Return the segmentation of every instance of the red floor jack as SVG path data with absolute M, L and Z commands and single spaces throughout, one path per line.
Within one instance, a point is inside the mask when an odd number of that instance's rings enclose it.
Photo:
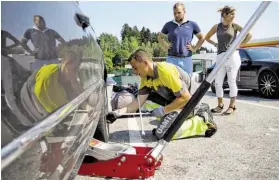
M 181 126 L 186 118 L 200 101 L 209 88 L 214 79 L 215 76 L 221 67 L 235 51 L 242 41 L 271 2 L 269 1 L 263 1 L 247 23 L 243 29 L 225 54 L 220 64 L 215 66 L 213 70 L 201 84 L 189 101 L 176 118 L 173 123 L 164 135 L 162 139 L 160 139 L 154 148 L 148 147 L 133 147 L 131 146 L 125 147 L 118 145 L 104 143 L 93 139 L 91 142 L 90 147 L 87 153 L 87 157 L 93 157 L 98 161 L 84 162 L 81 166 L 78 173 L 82 175 L 122 178 L 133 179 L 144 179 L 152 177 L 154 175 L 155 171 L 161 164 L 163 159 L 162 152 L 164 149 Z
M 161 155 L 157 160 L 149 154 L 153 149 L 150 147 L 137 147 L 127 146 L 127 147 L 116 144 L 116 145 L 112 144 L 104 143 L 93 138 L 90 143 L 90 149 L 87 153 L 87 156 L 91 155 L 99 161 L 93 162 L 95 163 L 89 162 L 84 162 L 80 168 L 78 174 L 82 175 L 86 175 L 106 177 L 112 177 L 134 179 L 143 179 L 154 176 L 155 171 L 161 164 L 163 158 Z

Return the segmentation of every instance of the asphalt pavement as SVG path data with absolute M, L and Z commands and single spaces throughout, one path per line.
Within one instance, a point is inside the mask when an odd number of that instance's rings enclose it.
M 164 156 L 164 160 L 160 169 L 155 174 L 153 179 L 160 180 L 169 180 L 173 179 L 178 180 L 198 180 L 229 179 L 227 180 L 262 179 L 267 179 L 271 180 L 279 179 L 279 99 L 266 99 L 259 97 L 257 93 L 249 91 L 240 91 L 236 104 L 237 110 L 229 116 L 214 115 L 214 120 L 218 126 L 218 130 L 216 134 L 210 138 L 206 138 L 202 136 L 197 137 L 171 141 L 163 152 Z M 143 145 L 154 146 L 156 142 L 150 131 L 155 127 L 154 122 L 155 120 L 151 118 L 144 118 L 144 127 L 146 135 L 141 137 L 140 131 L 141 127 L 139 118 L 131 118 L 127 119 L 120 119 L 110 126 L 110 142 L 114 142 L 135 145 Z M 209 104 L 211 108 L 216 106 L 216 96 L 209 90 L 201 101 Z M 104 178 L 94 177 L 78 176 L 75 180 L 95 180 Z M 225 93 L 225 110 L 228 106 L 229 101 L 228 93 Z

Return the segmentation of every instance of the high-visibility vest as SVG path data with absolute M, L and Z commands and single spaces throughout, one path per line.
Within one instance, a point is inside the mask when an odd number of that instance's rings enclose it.
M 52 112 L 61 106 L 69 102 L 65 88 L 65 87 L 62 86 L 61 82 L 59 82 L 59 70 L 60 65 L 58 64 L 49 64 L 51 65 L 46 65 L 40 68 L 37 72 L 34 81 L 34 93 L 37 99 L 46 111 L 50 113 Z

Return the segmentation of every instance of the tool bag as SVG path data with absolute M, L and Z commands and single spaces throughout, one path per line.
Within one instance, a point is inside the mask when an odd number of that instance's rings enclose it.
M 185 120 L 185 121 L 173 138 L 173 140 L 175 139 L 179 139 L 193 136 L 203 134 L 208 129 L 207 124 L 209 122 L 215 125 L 216 129 L 218 127 L 217 126 L 213 120 L 213 117 L 210 111 L 209 105 L 205 103 L 203 103 L 197 107 L 196 108 Z M 161 119 L 155 130 L 154 128 L 152 132 L 154 136 L 155 135 L 158 140 L 161 139 L 172 124 L 178 115 L 179 114 L 176 110 L 172 112 L 167 114 L 163 117 Z

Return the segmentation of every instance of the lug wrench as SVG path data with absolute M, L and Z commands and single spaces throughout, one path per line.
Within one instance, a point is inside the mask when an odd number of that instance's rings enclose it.
M 145 133 L 143 123 L 141 109 L 141 105 L 139 97 L 139 93 L 137 96 L 137 98 L 139 107 L 139 111 L 141 124 L 141 132 L 142 136 L 146 134 Z M 139 92 L 139 84 L 137 84 L 138 90 Z

